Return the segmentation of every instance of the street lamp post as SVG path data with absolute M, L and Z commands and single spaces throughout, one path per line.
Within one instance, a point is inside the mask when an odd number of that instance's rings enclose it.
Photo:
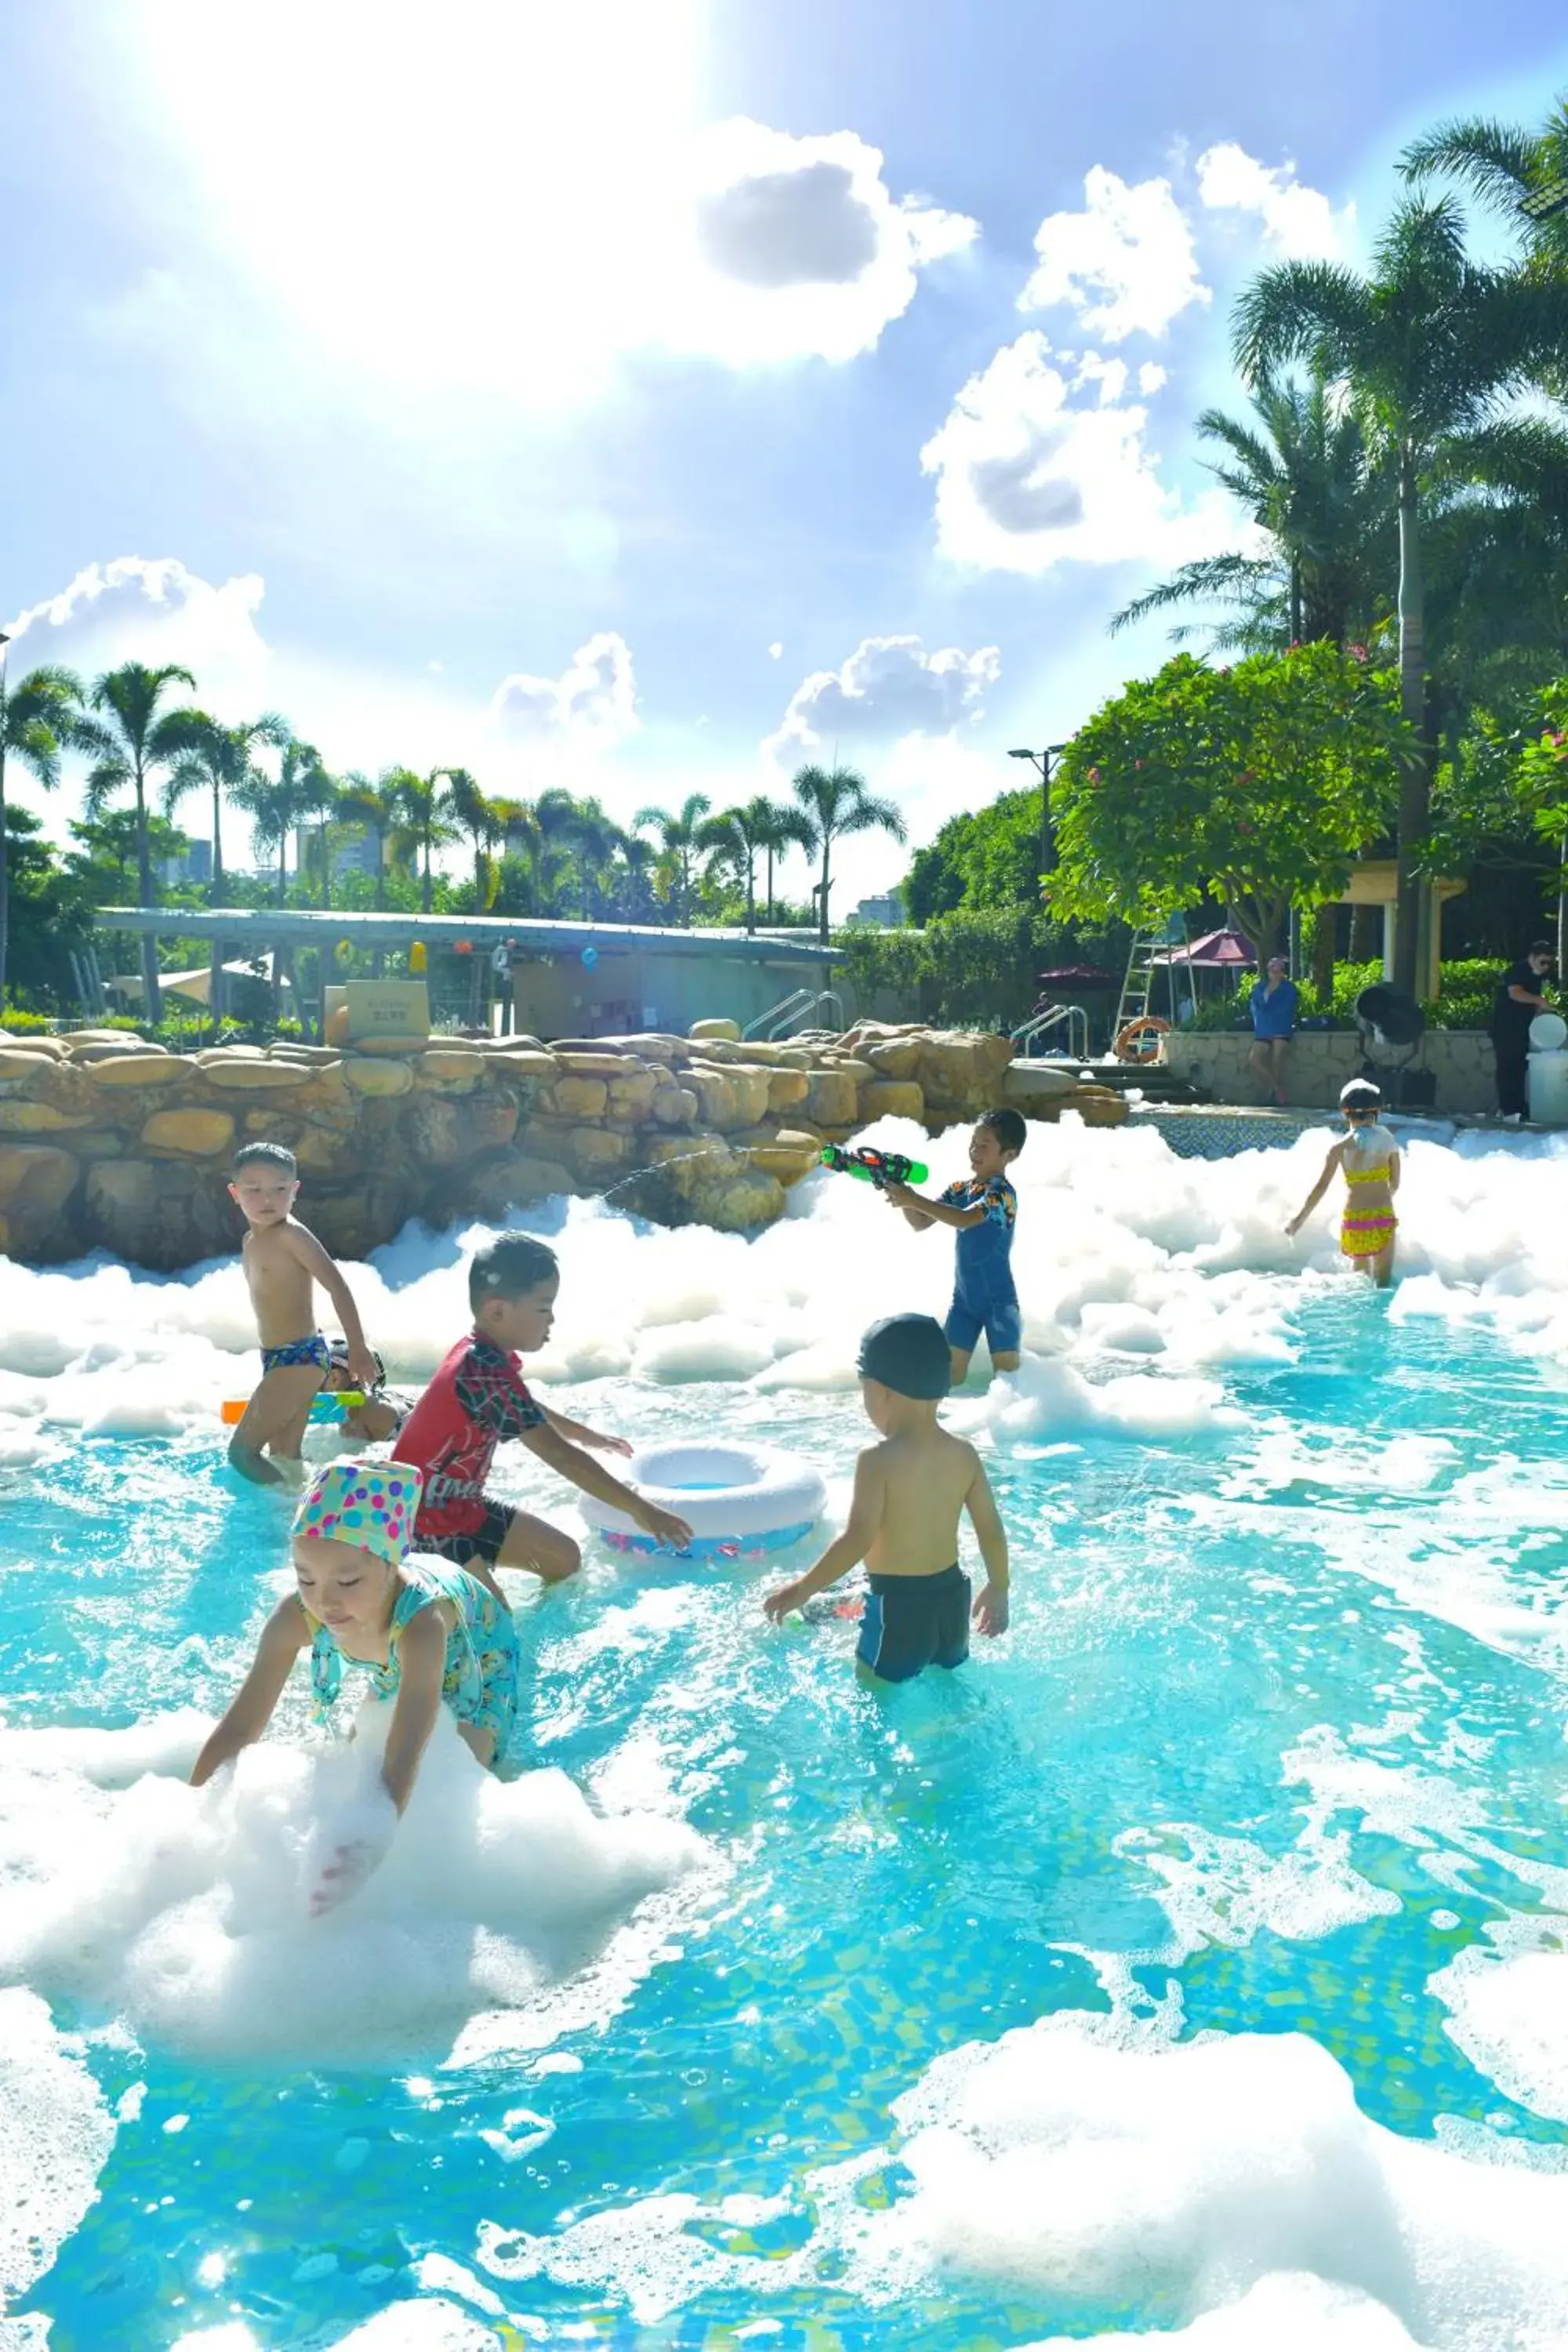
M 1040 874 L 1042 883 L 1055 864 L 1054 843 L 1050 818 L 1049 788 L 1055 763 L 1068 747 L 1065 742 L 1047 746 L 1040 751 L 1026 749 L 1010 749 L 1007 757 L 1027 761 L 1036 768 L 1041 778 Z

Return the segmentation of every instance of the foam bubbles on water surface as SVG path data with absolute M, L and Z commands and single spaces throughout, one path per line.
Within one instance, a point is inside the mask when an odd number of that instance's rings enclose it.
M 1093 1130 L 1035 1126 L 1014 1173 L 1021 1202 L 1014 1255 L 1029 1350 L 1065 1354 L 1100 1374 L 1133 1359 L 1158 1375 L 1293 1360 L 1289 1318 L 1303 1264 L 1326 1273 L 1339 1265 L 1333 1219 L 1324 1213 L 1297 1246 L 1280 1230 L 1315 1177 L 1329 1128 L 1293 1147 L 1214 1161 L 1176 1158 L 1152 1129 Z M 942 1314 L 951 1290 L 952 1246 L 943 1234 L 913 1234 L 872 1190 L 822 1171 L 794 1190 L 787 1218 L 751 1241 L 699 1228 L 651 1231 L 595 1200 L 563 1203 L 552 1238 L 564 1269 L 556 1337 L 535 1368 L 542 1381 L 630 1376 L 661 1385 L 708 1380 L 810 1390 L 852 1387 L 857 1337 L 877 1315 L 910 1307 Z M 99 1260 L 61 1270 L 0 1263 L 0 1466 L 25 1466 L 39 1412 L 56 1426 L 132 1436 L 212 1427 L 216 1405 L 255 1380 L 254 1326 L 237 1260 L 157 1280 Z M 1472 1156 L 1419 1140 L 1408 1145 L 1395 1316 L 1486 1317 L 1527 1346 L 1568 1359 L 1568 1244 L 1558 1238 L 1562 1146 L 1543 1138 Z M 398 1379 L 423 1381 L 467 1324 L 465 1257 L 491 1230 L 479 1225 L 438 1235 L 415 1225 L 349 1274 L 368 1330 Z M 1109 1432 L 1175 1436 L 1208 1422 L 1193 1391 L 1173 1402 L 1168 1432 L 1152 1403 L 1127 1393 L 1091 1423 Z M 926 1157 L 936 1186 L 967 1171 L 963 1131 L 930 1142 L 910 1122 L 889 1120 L 868 1131 L 878 1142 Z M 1034 1406 L 1089 1426 L 1082 1400 L 1072 1389 L 1037 1391 Z
M 115 2124 L 88 2067 L 53 2024 L 45 2002 L 29 1990 L 0 1990 L 0 2310 L 48 2267 L 58 2248 L 76 2229 L 94 2200 L 97 2180 L 115 2139 Z
M 1364 2116 L 1343 2069 L 1301 2034 L 1206 2036 L 1182 2044 L 1120 2018 L 1061 2012 L 990 2043 L 968 2043 L 934 2060 L 914 2088 L 891 2103 L 898 2139 L 837 2166 L 805 2173 L 794 2195 L 704 2200 L 669 2192 L 598 2211 L 544 2238 L 481 2223 L 478 2260 L 494 2278 L 594 2287 L 647 2328 L 705 2294 L 757 2315 L 777 2296 L 812 2300 L 826 2323 L 837 2306 L 913 2315 L 965 2290 L 988 2308 L 1041 2304 L 1078 2322 L 1074 2343 L 1109 2309 L 1155 2333 L 1095 2335 L 1096 2343 L 1189 2343 L 1196 2352 L 1390 2352 L 1411 2344 L 1436 2352 L 1558 2352 L 1568 2328 L 1568 2175 L 1531 2172 L 1400 2137 Z
M 634 1983 L 663 1943 L 658 1920 L 632 1921 L 644 1898 L 675 1887 L 710 1863 L 710 1849 L 680 1822 L 640 1813 L 600 1818 L 563 1772 L 547 1769 L 505 1783 L 480 1770 L 443 1715 L 387 1857 L 356 1896 L 317 1922 L 307 1917 L 305 1878 L 315 1825 L 351 1805 L 374 1772 L 392 1708 L 368 1704 L 355 1742 L 307 1750 L 273 1741 L 249 1748 L 202 1791 L 184 1783 L 204 1726 L 121 1733 L 7 1733 L 0 1790 L 0 1975 L 126 2018 L 146 2042 L 206 2056 L 376 2061 L 404 2050 L 444 2044 L 474 2012 L 492 2008 L 545 2011 L 555 2026 L 606 2012 L 605 1985 Z

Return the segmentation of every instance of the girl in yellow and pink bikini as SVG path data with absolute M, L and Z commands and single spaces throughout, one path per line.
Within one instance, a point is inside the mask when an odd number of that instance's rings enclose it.
M 1397 1224 L 1394 1199 L 1400 1181 L 1400 1157 L 1396 1139 L 1379 1120 L 1383 1097 L 1376 1086 L 1363 1079 L 1350 1082 L 1341 1092 L 1341 1108 L 1349 1129 L 1346 1137 L 1329 1150 L 1321 1174 L 1303 1207 L 1285 1228 L 1293 1236 L 1321 1201 L 1338 1170 L 1345 1176 L 1349 1194 L 1341 1224 L 1341 1250 L 1352 1265 L 1384 1288 L 1391 1284 Z

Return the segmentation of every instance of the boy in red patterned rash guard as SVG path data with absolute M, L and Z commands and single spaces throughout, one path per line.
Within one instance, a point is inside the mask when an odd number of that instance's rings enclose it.
M 658 1508 L 595 1461 L 585 1447 L 627 1456 L 630 1445 L 550 1411 L 535 1400 L 521 1378 L 520 1353 L 541 1349 L 550 1335 L 561 1274 L 552 1250 L 529 1234 L 505 1232 L 475 1255 L 468 1273 L 474 1330 L 451 1349 L 395 1442 L 394 1458 L 418 1466 L 425 1483 L 412 1548 L 441 1556 L 466 1569 L 505 1601 L 493 1570 L 498 1567 L 527 1568 L 549 1583 L 571 1576 L 580 1565 L 580 1547 L 562 1530 L 485 1492 L 497 1444 L 516 1438 L 575 1486 L 624 1512 L 657 1540 L 679 1549 L 691 1541 L 691 1529 L 679 1517 Z

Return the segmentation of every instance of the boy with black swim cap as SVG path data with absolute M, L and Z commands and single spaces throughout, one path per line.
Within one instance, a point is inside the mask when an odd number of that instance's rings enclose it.
M 1008 1625 L 1008 1546 L 984 1467 L 973 1447 L 940 1428 L 936 1408 L 952 1385 L 949 1345 L 942 1327 L 928 1316 L 904 1313 L 875 1323 L 864 1336 L 859 1359 L 864 1406 L 882 1442 L 859 1454 L 847 1528 L 802 1577 L 765 1596 L 764 1611 L 775 1623 L 865 1559 L 870 1584 L 856 1654 L 859 1670 L 880 1682 L 907 1682 L 931 1664 L 952 1668 L 968 1657 L 970 1618 L 982 1633 L 994 1637 Z M 970 1581 L 956 1563 L 959 1518 L 968 1512 L 988 1578 L 971 1610 Z

